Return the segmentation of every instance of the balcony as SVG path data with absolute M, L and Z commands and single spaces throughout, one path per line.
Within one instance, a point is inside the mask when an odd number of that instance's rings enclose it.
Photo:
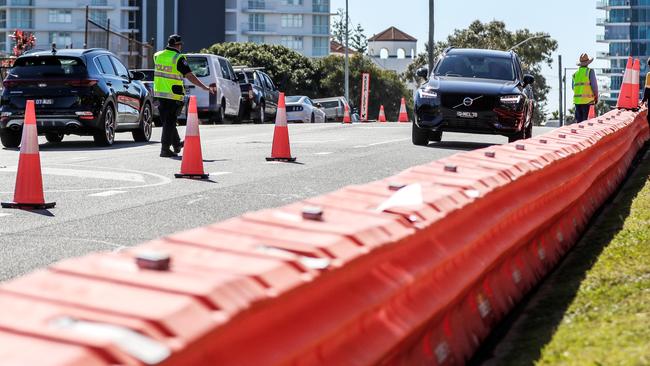
M 249 13 L 272 13 L 295 14 L 309 14 L 310 12 L 317 13 L 322 13 L 329 14 L 329 5 L 314 4 L 311 8 L 305 5 L 287 5 L 278 0 L 250 0 L 246 1 L 242 1 L 241 6 L 242 12 Z
M 329 35 L 330 29 L 329 25 L 313 25 L 313 29 L 312 30 L 313 34 L 322 35 Z
M 630 0 L 599 0 L 596 5 L 597 9 L 605 10 L 616 9 L 627 9 L 631 8 Z
M 264 23 L 254 23 L 246 22 L 240 24 L 241 32 L 244 34 L 258 35 L 275 34 L 278 27 L 268 25 Z

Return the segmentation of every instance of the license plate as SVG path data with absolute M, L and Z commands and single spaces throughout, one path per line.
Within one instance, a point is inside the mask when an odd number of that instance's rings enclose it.
M 457 112 L 457 116 L 461 118 L 476 118 L 478 117 L 478 113 L 476 112 Z
M 54 104 L 54 100 L 52 99 L 36 99 L 35 101 L 35 105 L 52 105 Z

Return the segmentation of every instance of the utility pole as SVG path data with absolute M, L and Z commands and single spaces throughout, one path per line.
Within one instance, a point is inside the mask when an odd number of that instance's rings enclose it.
M 429 46 L 428 55 L 429 75 L 433 72 L 434 60 L 434 0 L 429 0 L 429 37 L 428 42 Z
M 349 21 L 348 8 L 348 0 L 346 0 L 345 19 L 345 79 L 344 83 L 345 85 L 345 97 L 348 104 L 350 103 L 349 88 L 349 45 L 348 40 L 349 30 L 348 25 Z
M 563 88 L 562 67 L 562 55 L 558 55 L 558 62 L 559 84 L 559 109 L 558 107 L 559 113 L 559 125 L 562 126 L 564 125 L 564 118 L 563 97 Z
M 83 48 L 85 49 L 88 48 L 88 29 L 89 11 L 89 6 L 87 5 L 85 9 L 85 29 L 84 40 L 84 44 Z

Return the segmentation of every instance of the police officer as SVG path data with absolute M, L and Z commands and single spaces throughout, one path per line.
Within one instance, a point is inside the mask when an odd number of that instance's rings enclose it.
M 595 72 L 594 70 L 589 68 L 588 66 L 594 59 L 589 57 L 586 53 L 581 55 L 578 64 L 579 68 L 573 76 L 572 84 L 574 93 L 575 117 L 576 123 L 582 122 L 588 118 L 590 106 L 598 104 L 598 85 Z
M 174 157 L 179 155 L 184 143 L 180 139 L 176 126 L 178 116 L 183 106 L 185 92 L 183 82 L 184 77 L 195 85 L 211 93 L 216 93 L 216 88 L 211 88 L 202 83 L 192 72 L 186 58 L 181 52 L 183 42 L 179 35 L 173 34 L 168 39 L 168 46 L 163 50 L 155 53 L 154 58 L 155 69 L 154 80 L 154 96 L 159 102 L 159 113 L 162 124 L 161 150 L 160 157 Z M 172 152 L 169 147 L 174 148 Z

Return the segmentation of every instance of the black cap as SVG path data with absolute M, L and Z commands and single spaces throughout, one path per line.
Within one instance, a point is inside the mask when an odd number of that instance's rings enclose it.
M 169 36 L 168 40 L 168 44 L 169 46 L 173 46 L 179 44 L 183 44 L 181 36 L 176 34 L 173 34 Z

